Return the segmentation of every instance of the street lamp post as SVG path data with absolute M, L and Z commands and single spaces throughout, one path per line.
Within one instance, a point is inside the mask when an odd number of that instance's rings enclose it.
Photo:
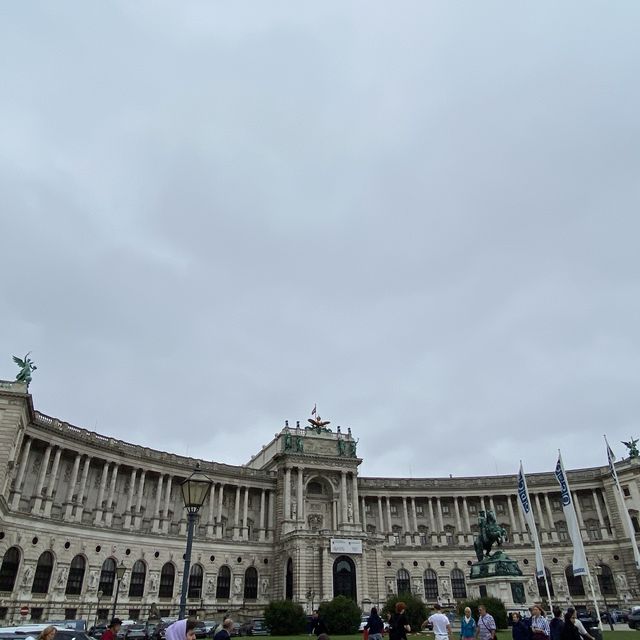
M 192 549 L 194 524 L 199 510 L 202 506 L 207 498 L 213 483 L 211 479 L 201 472 L 198 463 L 194 472 L 184 481 L 180 485 L 184 503 L 188 516 L 187 542 L 186 546 L 179 613 L 178 619 L 183 619 L 186 614 L 186 603 L 188 586 L 190 574 L 191 555 Z
M 98 616 L 100 607 L 100 603 L 101 599 L 104 595 L 102 590 L 97 591 L 97 606 L 95 619 L 94 626 L 96 626 L 98 622 Z
M 605 609 L 607 613 L 607 618 L 611 631 L 614 631 L 614 626 L 613 622 L 612 615 L 609 609 L 606 597 L 605 589 L 603 587 L 603 580 L 601 579 L 603 574 L 603 569 L 601 565 L 595 565 L 596 574 L 598 578 L 598 581 L 600 589 L 604 602 Z
M 113 613 L 112 618 L 116 618 L 116 610 L 119 593 L 121 582 L 126 572 L 126 568 L 121 560 L 121 562 L 116 569 L 117 584 L 115 597 L 113 607 Z

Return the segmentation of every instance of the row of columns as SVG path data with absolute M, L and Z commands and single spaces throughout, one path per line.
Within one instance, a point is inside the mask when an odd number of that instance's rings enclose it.
M 418 516 L 415 496 L 398 496 L 402 503 L 402 513 L 397 515 L 395 521 L 392 515 L 391 506 L 392 495 L 371 497 L 363 495 L 358 511 L 362 512 L 363 530 L 367 528 L 367 502 L 377 502 L 377 523 L 379 532 L 393 534 L 393 526 L 401 524 L 407 543 L 412 534 L 418 534 Z M 549 493 L 531 493 L 534 503 L 534 512 L 543 541 L 557 542 L 558 538 Z M 421 498 L 426 501 L 428 517 L 428 529 L 434 543 L 443 542 L 445 528 L 443 516 L 442 501 L 440 497 Z M 516 496 L 505 496 L 511 529 L 511 538 L 513 542 L 529 542 L 529 536 L 523 515 L 516 502 Z M 472 535 L 469 508 L 467 497 L 453 497 L 455 529 L 461 543 Z M 606 499 L 601 501 L 600 490 L 590 489 L 603 540 L 610 538 L 609 529 L 603 515 L 602 503 L 611 524 L 611 516 Z M 574 490 L 574 501 L 579 524 L 585 541 L 587 537 L 579 496 Z M 479 496 L 480 510 L 492 509 L 496 514 L 494 496 Z M 520 518 L 516 522 L 516 509 Z
M 213 484 L 210 494 L 206 521 L 207 537 L 223 537 L 223 507 L 225 487 L 229 491 L 235 489 L 235 508 L 233 524 L 233 539 L 248 539 L 248 511 L 250 487 L 220 483 Z M 31 514 L 50 517 L 63 449 L 55 445 L 48 445 L 45 450 L 37 478 Z M 70 522 L 82 522 L 85 498 L 91 464 L 94 459 L 89 455 L 76 452 L 63 505 L 63 520 Z M 97 526 L 112 526 L 116 485 L 120 470 L 120 462 L 103 461 L 92 523 Z M 169 474 L 154 474 L 156 492 L 151 524 L 153 533 L 168 533 L 173 513 L 173 476 Z M 145 485 L 148 481 L 146 469 L 131 468 L 129 486 L 124 514 L 123 529 L 141 529 L 143 513 L 143 497 Z M 257 488 L 261 493 L 258 526 L 259 540 L 265 540 L 274 528 L 274 513 L 275 495 L 272 490 Z M 24 481 L 33 442 L 32 438 L 25 436 L 11 500 L 11 508 L 17 511 L 22 496 Z M 180 522 L 180 534 L 186 533 L 186 519 L 182 518 Z M 239 510 L 243 498 L 242 517 Z M 52 457 L 51 472 L 47 474 Z M 202 521 L 206 507 L 201 514 Z

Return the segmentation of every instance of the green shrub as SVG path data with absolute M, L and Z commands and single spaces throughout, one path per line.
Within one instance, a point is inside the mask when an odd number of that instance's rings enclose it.
M 406 606 L 405 614 L 413 632 L 419 631 L 422 624 L 428 617 L 429 611 L 420 597 L 407 593 L 395 595 L 389 597 L 386 602 L 381 613 L 382 618 L 386 621 L 389 614 L 395 613 L 395 607 L 397 602 L 404 602 Z
M 361 618 L 361 611 L 357 604 L 351 599 L 344 596 L 337 596 L 330 601 L 321 604 L 318 612 L 320 617 L 323 619 L 327 626 L 330 636 L 354 634 L 358 631 Z
M 272 635 L 278 635 L 282 636 L 295 635 L 304 632 L 307 620 L 302 606 L 294 603 L 290 600 L 280 600 L 270 602 L 265 609 L 264 616 L 266 625 L 270 628 Z
M 478 615 L 478 606 L 482 604 L 486 607 L 487 613 L 493 616 L 498 629 L 506 629 L 508 626 L 506 609 L 504 604 L 500 599 L 492 597 L 483 597 L 485 598 L 473 599 L 464 601 L 458 604 L 457 608 L 457 612 L 460 616 L 464 616 L 464 611 L 465 607 L 470 607 L 472 611 L 472 615 L 477 621 Z

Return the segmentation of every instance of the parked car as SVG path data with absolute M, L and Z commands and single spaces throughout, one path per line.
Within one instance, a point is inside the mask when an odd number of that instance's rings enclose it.
M 196 621 L 195 629 L 194 630 L 196 638 L 197 639 L 202 639 L 207 637 L 207 630 L 206 626 L 203 621 Z
M 207 635 L 207 636 L 211 636 L 213 632 L 218 625 L 218 622 L 214 620 L 204 620 L 203 623 L 204 624 Z
M 613 623 L 626 623 L 628 620 L 628 612 L 624 610 L 618 609 L 612 609 L 601 614 L 601 617 L 604 622 L 609 622 L 609 617 L 613 618 L 612 619 Z
M 149 640 L 149 635 L 147 627 L 145 624 L 135 624 L 127 627 L 125 635 L 125 640 Z
M 633 606 L 628 616 L 627 621 L 629 628 L 634 629 L 640 629 L 640 606 Z
M 233 625 L 232 629 L 230 631 L 230 636 L 233 637 L 238 637 L 242 634 L 240 633 L 241 629 L 241 624 L 238 622 L 234 622 Z
M 107 627 L 107 623 L 101 623 L 96 625 L 95 625 L 89 629 L 88 634 L 89 636 L 98 640 L 102 637 L 102 634 L 106 631 Z
M 264 619 L 255 619 L 252 626 L 251 635 L 257 636 L 262 635 L 270 635 L 270 630 L 266 623 Z

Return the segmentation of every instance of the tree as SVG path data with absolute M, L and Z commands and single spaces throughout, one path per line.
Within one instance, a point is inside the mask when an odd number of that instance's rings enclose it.
M 457 608 L 457 612 L 460 616 L 464 616 L 464 609 L 469 606 L 472 611 L 472 616 L 477 619 L 478 615 L 478 605 L 484 605 L 488 613 L 492 615 L 496 623 L 497 629 L 506 629 L 508 626 L 506 609 L 504 603 L 500 599 L 493 597 L 482 597 L 484 598 L 466 600 L 458 604 Z
M 265 624 L 270 628 L 272 635 L 278 635 L 285 636 L 298 634 L 304 631 L 307 620 L 302 606 L 294 603 L 290 600 L 280 600 L 270 602 L 266 607 L 264 612 Z
M 344 596 L 340 595 L 327 602 L 321 604 L 318 612 L 320 617 L 325 621 L 331 636 L 336 635 L 345 635 L 357 633 L 361 618 L 361 610 L 353 600 Z
M 390 596 L 387 600 L 383 608 L 382 613 L 383 620 L 387 620 L 387 615 L 395 613 L 396 602 L 404 602 L 406 606 L 405 614 L 413 631 L 419 631 L 423 622 L 428 618 L 429 611 L 420 597 L 407 593 Z

